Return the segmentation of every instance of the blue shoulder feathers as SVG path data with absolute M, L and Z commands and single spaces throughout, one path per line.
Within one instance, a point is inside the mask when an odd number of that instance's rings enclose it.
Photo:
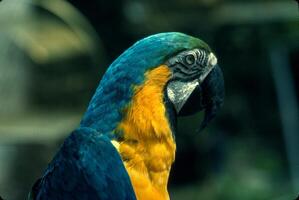
M 89 128 L 80 128 L 73 132 L 65 141 L 62 147 L 48 167 L 44 175 L 34 186 L 32 192 L 33 199 L 42 200 L 42 199 L 53 200 L 77 200 L 131 200 L 136 200 L 135 195 L 128 175 L 118 153 L 107 137 Z

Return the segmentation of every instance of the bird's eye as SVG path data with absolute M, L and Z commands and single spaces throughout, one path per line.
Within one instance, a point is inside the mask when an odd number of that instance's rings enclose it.
M 196 59 L 194 55 L 190 54 L 185 57 L 185 62 L 189 65 L 191 65 L 195 63 Z

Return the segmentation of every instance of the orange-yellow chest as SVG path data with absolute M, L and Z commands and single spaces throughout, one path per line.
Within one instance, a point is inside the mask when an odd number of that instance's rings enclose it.
M 166 109 L 163 100 L 163 93 L 165 85 L 169 79 L 171 74 L 167 66 L 162 65 L 146 73 L 146 80 L 143 85 L 136 87 L 134 95 L 130 105 L 125 110 L 125 116 L 121 123 L 118 125 L 117 130 L 121 131 L 124 133 L 122 142 L 113 142 L 119 152 L 124 162 L 127 171 L 129 175 L 136 195 L 138 200 L 168 200 L 169 196 L 167 190 L 167 186 L 170 169 L 175 157 L 175 153 L 176 147 L 168 120 L 166 116 Z

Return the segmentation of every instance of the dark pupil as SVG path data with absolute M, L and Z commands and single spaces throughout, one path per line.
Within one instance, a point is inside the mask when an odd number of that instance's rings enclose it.
M 190 65 L 193 64 L 194 64 L 195 60 L 195 57 L 192 55 L 187 55 L 185 59 L 186 63 Z

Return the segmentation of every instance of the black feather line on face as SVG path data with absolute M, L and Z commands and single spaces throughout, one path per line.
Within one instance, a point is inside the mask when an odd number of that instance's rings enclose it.
M 188 50 L 184 51 L 173 57 L 169 59 L 166 63 L 172 70 L 173 72 L 173 80 L 179 80 L 185 82 L 192 80 L 200 76 L 202 72 L 204 67 L 207 65 L 208 61 L 208 56 L 209 52 L 206 51 L 201 49 L 194 49 L 192 50 Z M 191 55 L 194 58 L 190 58 Z M 194 60 L 194 62 L 191 61 Z

